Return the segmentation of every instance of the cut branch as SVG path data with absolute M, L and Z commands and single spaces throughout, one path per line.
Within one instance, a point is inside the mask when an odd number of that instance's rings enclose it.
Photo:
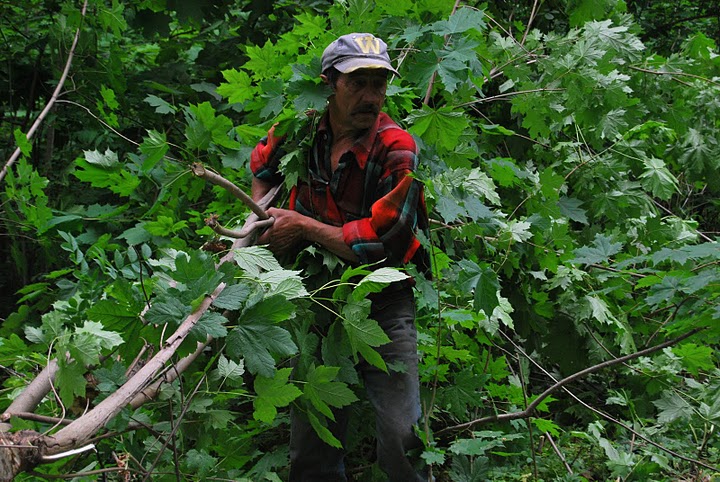
M 211 183 L 222 187 L 244 203 L 255 213 L 260 220 L 270 219 L 266 211 L 255 203 L 250 196 L 232 182 L 219 175 L 208 170 L 201 163 L 193 163 L 191 168 L 195 175 L 202 178 Z
M 35 432 L 0 433 L 0 455 L 0 480 L 11 480 L 18 474 L 59 456 L 75 454 L 79 450 L 87 450 L 88 443 L 96 433 L 126 406 L 138 407 L 155 395 L 162 384 L 175 380 L 205 348 L 206 344 L 200 344 L 195 352 L 182 360 L 157 380 L 156 375 L 161 372 L 201 317 L 210 307 L 212 303 L 225 287 L 225 283 L 220 283 L 180 325 L 176 331 L 165 341 L 162 348 L 120 388 L 88 412 L 51 436 L 44 436 Z M 2 416 L 3 421 L 9 420 L 13 413 L 32 411 L 52 387 L 52 380 L 57 370 L 57 362 L 53 360 L 28 387 L 29 394 L 22 393 L 13 405 Z M 279 191 L 277 187 L 266 194 L 256 207 L 267 218 L 264 209 L 273 202 Z M 234 248 L 249 246 L 254 242 L 254 236 L 247 236 L 232 243 Z M 231 250 L 218 261 L 218 266 L 233 259 L 235 253 Z M 258 215 L 254 213 L 247 218 L 246 225 L 258 224 Z

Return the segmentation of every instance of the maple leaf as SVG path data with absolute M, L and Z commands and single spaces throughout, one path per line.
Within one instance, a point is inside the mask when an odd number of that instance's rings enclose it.
M 301 390 L 288 381 L 292 368 L 284 368 L 276 371 L 273 377 L 269 377 L 259 376 L 255 378 L 254 387 L 257 396 L 253 402 L 254 410 L 253 417 L 257 420 L 267 423 L 271 423 L 275 418 L 277 414 L 277 408 L 287 406 L 294 400 L 302 394 Z
M 317 410 L 328 418 L 336 420 L 330 408 L 331 407 L 344 407 L 358 400 L 355 394 L 344 382 L 332 381 L 337 377 L 340 367 L 328 367 L 321 364 L 319 367 L 311 366 L 306 378 L 306 383 L 303 389 L 303 393 L 310 401 Z
M 585 264 L 599 264 L 607 261 L 622 249 L 624 243 L 618 242 L 612 243 L 612 238 L 599 233 L 595 237 L 592 246 L 584 246 L 575 250 L 575 258 L 570 262 Z

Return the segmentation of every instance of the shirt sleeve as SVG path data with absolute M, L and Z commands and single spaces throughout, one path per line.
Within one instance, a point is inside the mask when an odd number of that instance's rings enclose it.
M 254 176 L 263 181 L 276 185 L 282 183 L 283 177 L 278 168 L 280 159 L 284 154 L 281 148 L 284 138 L 274 136 L 274 126 L 269 131 L 266 137 L 262 138 L 251 153 L 250 160 L 250 169 Z
M 350 222 L 343 225 L 344 240 L 357 256 L 362 263 L 372 263 L 387 260 L 387 265 L 400 266 L 408 262 L 419 248 L 420 244 L 415 235 L 418 223 L 419 211 L 425 209 L 422 184 L 410 176 L 417 166 L 417 149 L 414 141 L 408 133 L 399 129 L 391 129 L 389 147 L 385 160 L 382 174 L 377 186 L 376 201 L 371 205 L 369 217 Z

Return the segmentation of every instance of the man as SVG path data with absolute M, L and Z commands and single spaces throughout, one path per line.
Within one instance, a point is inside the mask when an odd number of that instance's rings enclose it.
M 322 56 L 322 80 L 331 90 L 326 110 L 315 127 L 312 148 L 307 153 L 308 179 L 301 179 L 291 191 L 289 209 L 272 208 L 267 211 L 276 221 L 258 240 L 278 255 L 294 253 L 304 244 L 316 243 L 351 263 L 373 263 L 400 267 L 411 261 L 417 264 L 425 256 L 414 233 L 427 222 L 421 184 L 409 175 L 417 168 L 416 146 L 412 137 L 380 110 L 384 104 L 388 74 L 398 72 L 392 67 L 384 41 L 366 33 L 354 33 L 339 37 L 326 48 Z M 406 451 L 420 445 L 413 428 L 420 418 L 415 307 L 411 282 L 394 283 L 372 300 L 371 316 L 385 331 L 391 342 L 378 348 L 386 363 L 404 368 L 386 373 L 364 362 L 357 367 L 363 378 L 368 397 L 376 412 L 377 454 L 379 465 L 393 482 L 408 482 L 426 480 L 415 471 Z M 290 449 L 292 482 L 316 482 L 345 481 L 343 452 L 322 442 L 307 421 L 293 410 Z M 253 198 L 257 200 L 282 179 L 277 166 L 282 139 L 274 136 L 272 129 L 253 151 L 251 161 Z M 332 429 L 335 436 L 345 443 L 346 413 L 340 412 Z

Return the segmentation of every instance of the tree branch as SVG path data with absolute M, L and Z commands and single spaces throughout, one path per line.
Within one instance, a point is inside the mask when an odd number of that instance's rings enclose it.
M 192 170 L 195 175 L 202 178 L 211 183 L 222 187 L 244 203 L 255 213 L 260 220 L 265 220 L 269 219 L 268 213 L 254 202 L 250 196 L 232 182 L 217 174 L 207 170 L 202 164 L 196 162 L 192 164 Z
M 676 338 L 655 346 L 621 357 L 606 361 L 575 373 L 555 383 L 536 398 L 533 402 L 528 405 L 526 409 L 521 411 L 502 414 L 484 417 L 461 424 L 445 428 L 434 433 L 440 435 L 450 432 L 469 428 L 476 424 L 486 423 L 496 421 L 507 421 L 525 418 L 532 416 L 539 404 L 549 396 L 569 383 L 605 368 L 624 363 L 637 358 L 648 355 L 674 345 L 704 329 L 702 328 L 696 328 Z
M 85 16 L 87 8 L 88 0 L 85 0 L 81 13 L 81 25 L 77 28 L 73 42 L 69 51 L 67 60 L 64 69 L 56 87 L 50 99 L 42 111 L 29 130 L 26 135 L 27 139 L 30 140 L 49 113 L 55 103 L 61 92 L 70 70 L 76 47 L 78 43 L 82 25 L 82 20 Z M 0 171 L 0 182 L 6 176 L 9 169 L 17 160 L 22 152 L 18 146 Z

